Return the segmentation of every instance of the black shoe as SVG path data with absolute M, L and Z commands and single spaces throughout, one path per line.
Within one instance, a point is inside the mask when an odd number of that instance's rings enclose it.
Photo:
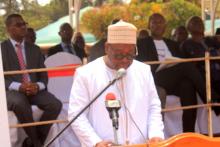
M 34 146 L 31 139 L 28 137 L 23 141 L 22 146 L 23 147 L 34 147 Z

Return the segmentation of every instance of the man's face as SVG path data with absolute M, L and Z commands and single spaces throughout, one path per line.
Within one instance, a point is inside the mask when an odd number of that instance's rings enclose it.
M 63 25 L 60 30 L 59 35 L 61 36 L 62 40 L 62 41 L 66 42 L 70 42 L 72 38 L 73 34 L 73 30 L 71 26 L 69 25 Z
M 174 40 L 178 42 L 182 42 L 185 41 L 188 37 L 188 32 L 185 30 L 187 29 L 179 28 L 175 31 L 174 38 Z
M 149 28 L 153 37 L 155 36 L 156 37 L 162 37 L 165 31 L 166 27 L 166 23 L 165 19 L 161 16 L 155 16 L 150 20 L 149 24 Z
M 190 32 L 192 36 L 196 35 L 197 36 L 204 36 L 204 29 L 205 31 L 204 25 L 202 20 L 193 20 L 195 21 L 190 24 Z
M 12 21 L 10 25 L 8 27 L 7 25 L 7 30 L 10 36 L 14 39 L 23 39 L 26 34 L 27 30 L 27 23 L 20 17 L 15 17 L 10 21 Z
M 135 56 L 135 45 L 133 44 L 106 44 L 106 53 L 109 60 L 108 64 L 109 62 L 110 67 L 117 70 L 121 68 L 127 69 L 132 63 Z

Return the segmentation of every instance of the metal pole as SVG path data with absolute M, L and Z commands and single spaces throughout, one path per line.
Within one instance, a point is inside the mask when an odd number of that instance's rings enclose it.
M 69 10 L 69 21 L 71 26 L 73 27 L 73 0 L 69 0 L 68 4 Z
M 79 21 L 80 17 L 79 19 L 80 14 L 81 2 L 81 0 L 75 0 L 75 4 L 74 2 L 75 6 L 74 4 L 75 12 L 75 31 L 78 32 L 79 32 L 80 28 L 79 30 Z
M 118 145 L 118 134 L 117 130 L 113 125 L 114 138 L 114 144 Z
M 211 23 L 211 35 L 214 35 L 215 25 L 214 11 L 214 0 L 210 0 L 210 9 Z
M 202 20 L 205 21 L 206 20 L 205 15 L 205 8 L 204 4 L 205 0 L 201 0 L 201 12 Z
M 217 8 L 219 4 L 219 0 L 217 0 L 215 5 L 214 14 L 216 14 Z
M 216 0 L 216 2 L 214 8 L 214 28 L 215 28 L 215 18 L 217 9 L 219 4 L 219 0 Z M 214 29 L 214 30 L 215 30 L 215 29 Z
M 206 51 L 205 54 L 205 67 L 206 83 L 206 89 L 207 103 L 210 103 L 211 101 L 211 87 L 210 80 L 211 82 L 210 73 L 210 61 L 209 57 L 210 57 L 209 51 Z M 210 105 L 208 108 L 207 106 L 208 116 L 208 131 L 209 137 L 213 137 L 212 119 L 212 110 Z

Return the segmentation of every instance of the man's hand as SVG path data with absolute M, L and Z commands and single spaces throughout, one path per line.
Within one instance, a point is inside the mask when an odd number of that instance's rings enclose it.
M 39 87 L 37 83 L 29 83 L 27 87 L 26 88 L 26 95 L 28 96 L 32 96 L 37 94 L 39 90 Z
M 159 137 L 154 137 L 150 139 L 149 138 L 148 143 L 155 143 L 163 141 L 163 139 Z
M 102 141 L 98 143 L 94 146 L 97 147 L 110 147 L 114 144 L 112 142 L 108 141 Z
M 28 87 L 29 83 L 21 83 L 20 87 L 19 88 L 19 92 L 26 94 L 26 88 Z

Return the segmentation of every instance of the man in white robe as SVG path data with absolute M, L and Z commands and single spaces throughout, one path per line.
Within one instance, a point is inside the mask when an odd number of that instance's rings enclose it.
M 135 60 L 134 59 L 136 52 L 135 48 L 136 46 L 136 27 L 132 24 L 121 21 L 108 27 L 108 35 L 107 42 L 105 46 L 106 56 L 101 57 L 92 62 L 77 69 L 75 75 L 74 81 L 71 92 L 69 108 L 69 121 L 75 116 L 112 80 L 115 78 L 118 69 L 122 68 L 126 69 L 126 75 L 124 76 L 106 90 L 81 116 L 71 125 L 79 139 L 83 147 L 104 147 L 111 146 L 114 142 L 114 134 L 111 120 L 105 105 L 105 101 L 107 93 L 114 93 L 116 97 L 121 103 L 121 108 L 118 112 L 119 116 L 118 140 L 119 144 L 142 144 L 148 142 L 157 142 L 164 139 L 162 116 L 161 115 L 161 105 L 155 86 L 153 78 L 151 73 L 150 66 Z

